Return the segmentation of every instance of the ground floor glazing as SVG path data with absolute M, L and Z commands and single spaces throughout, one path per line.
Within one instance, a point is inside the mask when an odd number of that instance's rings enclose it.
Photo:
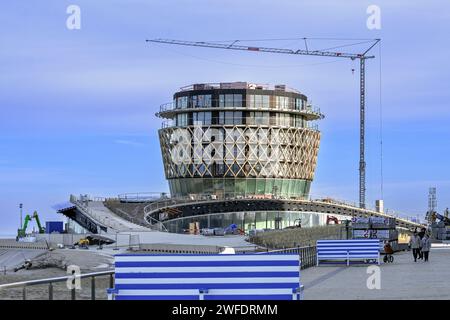
M 281 211 L 258 211 L 254 212 L 237 212 L 213 214 L 202 215 L 180 218 L 167 221 L 163 223 L 169 232 L 178 233 L 184 233 L 189 229 L 190 223 L 198 222 L 200 229 L 209 228 L 226 228 L 232 224 L 236 224 L 238 228 L 246 232 L 255 229 L 283 229 L 287 227 L 297 225 L 301 223 L 302 228 L 326 225 L 327 215 L 325 213 Z M 340 220 L 349 219 L 349 217 L 334 215 Z

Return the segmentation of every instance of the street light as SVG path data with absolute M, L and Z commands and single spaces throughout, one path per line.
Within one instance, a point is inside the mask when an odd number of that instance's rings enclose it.
M 21 203 L 19 204 L 20 214 L 20 224 L 19 228 L 22 228 L 22 214 L 23 204 Z

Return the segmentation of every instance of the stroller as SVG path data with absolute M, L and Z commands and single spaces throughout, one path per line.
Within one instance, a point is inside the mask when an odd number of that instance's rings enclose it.
M 384 247 L 384 251 L 385 255 L 383 258 L 384 263 L 393 263 L 394 259 L 393 254 L 394 252 L 391 245 L 390 245 L 389 241 L 386 241 Z

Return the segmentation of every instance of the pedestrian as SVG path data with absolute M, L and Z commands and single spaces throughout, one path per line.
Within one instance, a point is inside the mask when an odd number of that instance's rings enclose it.
M 411 236 L 410 242 L 410 246 L 412 250 L 414 261 L 415 262 L 416 262 L 419 254 L 420 246 L 421 241 L 419 236 L 418 236 L 417 232 L 413 232 L 415 233 Z
M 423 260 L 424 256 L 422 250 L 422 239 L 424 238 L 426 231 L 426 229 L 425 228 L 421 228 L 420 232 L 418 234 L 420 240 L 419 243 L 418 259 L 419 259 Z
M 422 246 L 422 250 L 424 257 L 424 261 L 427 262 L 429 258 L 429 253 L 431 246 L 431 242 L 429 238 L 428 234 L 425 234 L 422 240 L 421 241 Z

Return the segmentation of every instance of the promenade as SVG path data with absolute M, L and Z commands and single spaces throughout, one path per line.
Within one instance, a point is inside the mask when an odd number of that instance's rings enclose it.
M 391 264 L 381 264 L 381 289 L 367 289 L 367 280 L 370 275 L 367 271 L 367 265 L 337 266 L 326 265 L 303 270 L 301 276 L 305 289 L 304 296 L 305 300 L 312 300 L 321 299 L 325 300 L 342 299 L 346 300 L 375 299 L 450 299 L 450 247 L 433 247 L 430 253 L 430 261 L 426 263 L 421 260 L 414 263 L 411 251 L 394 254 L 395 261 Z

